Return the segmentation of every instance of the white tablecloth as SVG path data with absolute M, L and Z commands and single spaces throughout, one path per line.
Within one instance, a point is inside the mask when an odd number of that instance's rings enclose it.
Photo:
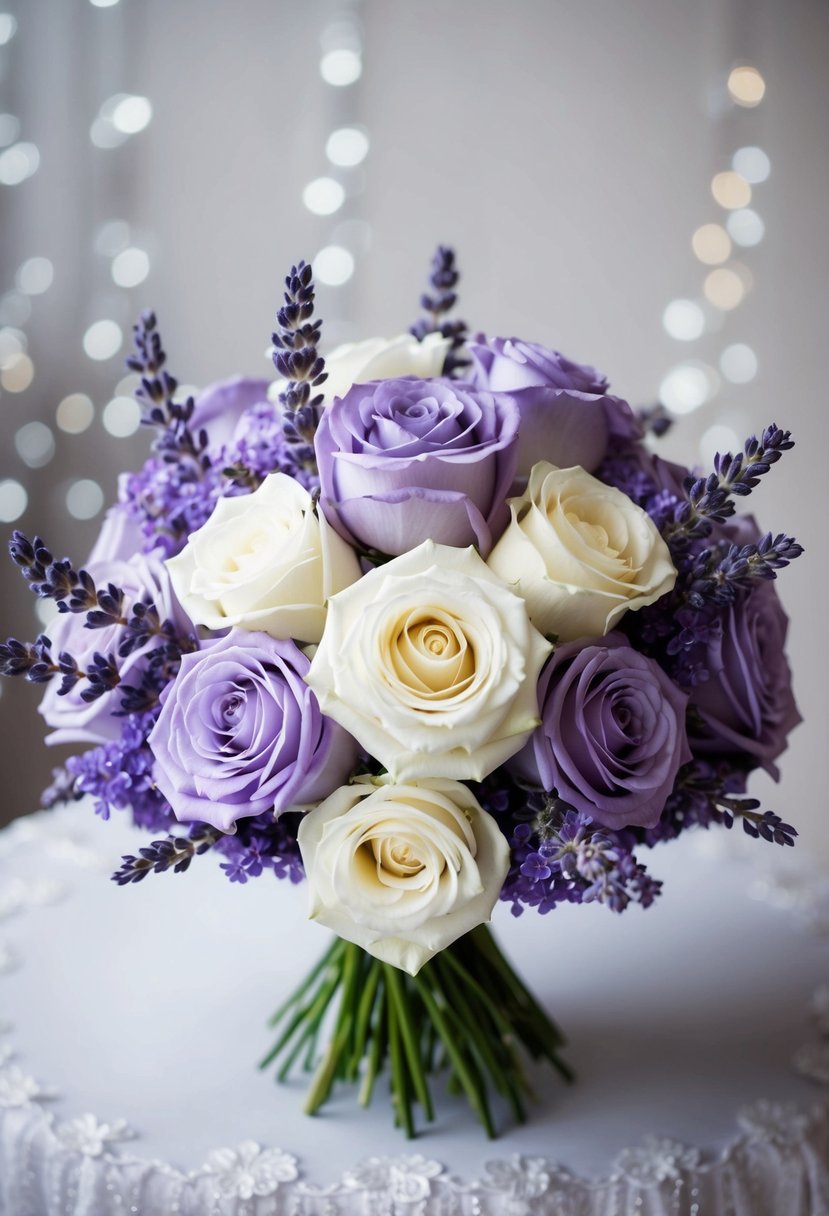
M 796 1072 L 792 1061 L 829 1080 L 829 1042 L 809 1008 L 820 982 L 829 979 L 829 939 L 802 917 L 752 897 L 757 871 L 773 848 L 755 843 L 746 862 L 724 854 L 703 833 L 652 852 L 648 863 L 666 887 L 656 906 L 616 916 L 600 906 L 564 907 L 545 917 L 498 908 L 494 928 L 510 956 L 566 1031 L 578 1082 L 569 1089 L 544 1069 L 535 1075 L 539 1098 L 526 1127 L 508 1126 L 493 1145 L 459 1099 L 439 1102 L 437 1122 L 412 1143 L 393 1128 L 382 1082 L 367 1113 L 345 1089 L 313 1120 L 300 1114 L 303 1082 L 280 1086 L 254 1066 L 270 1045 L 266 1017 L 326 946 L 328 934 L 305 920 L 306 890 L 265 876 L 240 887 L 229 883 L 210 854 L 196 859 L 187 875 L 154 875 L 124 890 L 107 880 L 122 854 L 147 841 L 124 822 L 98 823 L 86 803 L 18 822 L 0 835 L 0 1102 L 0 1212 L 11 1216 L 203 1213 L 442 1211 L 576 1214 L 807 1215 L 829 1212 L 829 1126 L 823 1085 Z

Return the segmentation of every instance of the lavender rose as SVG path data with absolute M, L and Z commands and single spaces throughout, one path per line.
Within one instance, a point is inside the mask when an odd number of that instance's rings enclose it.
M 559 646 L 540 677 L 538 692 L 542 723 L 511 765 L 522 778 L 557 794 L 607 828 L 618 829 L 628 826 L 654 827 L 674 786 L 678 768 L 691 759 L 685 728 L 686 696 L 655 662 L 631 648 L 623 634 L 613 633 L 591 644 L 571 643 Z
M 291 641 L 276 641 L 265 634 L 233 629 L 229 634 L 199 651 L 184 656 L 177 678 L 162 692 L 162 710 L 148 741 L 155 758 L 155 782 L 180 822 L 206 822 L 222 831 L 232 831 L 237 819 L 272 811 L 275 815 L 327 797 L 345 781 L 357 758 L 357 744 L 336 723 L 322 716 L 316 697 L 303 681 L 310 665 L 302 651 Z
M 592 367 L 572 362 L 558 352 L 514 338 L 487 339 L 481 333 L 466 345 L 473 357 L 472 381 L 479 389 L 512 394 L 521 412 L 517 474 L 525 479 L 536 462 L 545 460 L 561 467 L 577 465 L 591 472 L 600 464 L 613 438 L 622 441 L 638 437 L 639 427 L 629 405 L 621 399 L 607 394 L 608 380 Z
M 507 522 L 506 496 L 514 476 L 519 413 L 510 396 L 477 391 L 450 381 L 405 377 L 354 386 L 325 410 L 315 438 L 323 507 L 329 520 L 345 539 L 395 556 L 408 551 L 427 539 L 459 548 L 473 543 L 486 554 Z
M 788 620 L 772 583 L 762 581 L 726 609 L 719 626 L 714 629 L 699 657 L 711 675 L 694 689 L 692 700 L 702 719 L 704 730 L 693 738 L 694 751 L 712 754 L 743 753 L 753 766 L 759 764 L 777 780 L 780 772 L 774 762 L 785 748 L 788 734 L 801 720 L 791 687 L 791 674 L 784 652 Z M 743 535 L 738 543 L 748 543 L 751 538 Z
M 63 696 L 58 694 L 59 680 L 52 680 L 46 688 L 38 710 L 52 731 L 45 740 L 49 744 L 98 744 L 119 738 L 123 728 L 123 718 L 114 716 L 120 710 L 121 696 L 117 688 L 89 703 L 83 701 L 84 679 Z M 128 606 L 142 600 L 153 601 L 162 621 L 169 619 L 184 636 L 194 632 L 194 627 L 176 598 L 165 567 L 157 554 L 139 555 L 128 561 L 90 562 L 85 566 L 99 588 L 113 583 L 124 591 Z M 153 641 L 122 660 L 117 658 L 118 647 L 123 637 L 123 630 L 116 625 L 94 630 L 86 629 L 86 613 L 68 613 L 57 616 L 47 628 L 54 656 L 68 650 L 84 670 L 96 652 L 116 655 L 122 684 L 138 685 L 145 667 L 147 654 L 159 642 Z

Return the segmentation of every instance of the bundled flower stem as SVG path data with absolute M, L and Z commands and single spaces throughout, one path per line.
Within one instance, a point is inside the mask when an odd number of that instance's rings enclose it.
M 522 1059 L 522 1051 L 535 1060 L 546 1060 L 569 1082 L 574 1076 L 560 1055 L 564 1037 L 508 963 L 486 925 L 480 925 L 433 958 L 414 977 L 338 938 L 271 1019 L 270 1025 L 282 1031 L 260 1067 L 266 1068 L 278 1060 L 277 1080 L 285 1081 L 298 1063 L 313 1074 L 303 1110 L 312 1115 L 328 1100 L 336 1081 L 361 1082 L 359 1101 L 364 1107 L 370 1104 L 379 1074 L 387 1063 L 396 1124 L 411 1138 L 416 1134 L 413 1106 L 418 1104 L 427 1122 L 435 1120 L 429 1077 L 446 1068 L 448 1090 L 463 1093 L 490 1137 L 498 1134 L 489 1098 L 494 1091 L 506 1101 L 516 1122 L 526 1121 L 525 1099 L 533 1096 Z M 330 1025 L 329 1038 L 321 1052 L 317 1049 L 323 1028 Z

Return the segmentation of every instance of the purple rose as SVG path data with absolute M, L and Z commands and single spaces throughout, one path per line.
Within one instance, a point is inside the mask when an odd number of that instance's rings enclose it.
M 719 627 L 714 629 L 700 657 L 710 674 L 709 679 L 693 689 L 692 700 L 706 728 L 692 740 L 695 752 L 721 755 L 742 753 L 749 758 L 752 767 L 759 764 L 778 780 L 779 772 L 773 761 L 785 750 L 788 734 L 801 720 L 792 692 L 791 675 L 784 652 L 788 620 L 772 582 L 761 581 L 725 610 Z M 749 518 L 742 520 L 736 543 L 749 543 L 753 538 L 754 523 Z
M 476 391 L 452 381 L 405 377 L 354 386 L 325 410 L 315 438 L 322 502 L 327 518 L 346 540 L 398 556 L 428 539 L 451 546 L 477 545 L 485 556 L 509 519 L 505 501 L 514 477 L 519 413 L 510 396 Z
M 59 679 L 53 679 L 46 687 L 38 710 L 54 732 L 46 737 L 47 744 L 97 744 L 120 738 L 124 719 L 114 716 L 120 709 L 121 696 L 118 688 L 89 703 L 83 701 L 81 696 L 86 682 L 82 679 L 65 695 L 58 695 Z M 142 600 L 152 600 L 162 620 L 170 619 L 183 634 L 193 633 L 194 627 L 176 599 L 165 566 L 158 556 L 138 554 L 129 561 L 89 562 L 85 567 L 100 588 L 112 582 L 124 591 L 129 605 Z M 67 650 L 84 670 L 95 653 L 115 654 L 122 683 L 138 685 L 149 650 L 159 643 L 155 640 L 123 659 L 116 657 L 124 631 L 116 625 L 94 630 L 86 629 L 86 613 L 67 613 L 56 616 L 46 629 L 54 656 Z
M 655 662 L 632 648 L 622 633 L 611 633 L 591 644 L 571 643 L 559 646 L 541 676 L 538 689 L 541 724 L 512 764 L 522 778 L 543 786 L 608 828 L 619 829 L 629 826 L 654 827 L 673 788 L 679 767 L 691 759 L 685 728 L 686 696 Z
M 521 414 L 517 476 L 526 478 L 534 464 L 543 459 L 564 468 L 579 465 L 590 473 L 601 463 L 612 440 L 625 441 L 639 437 L 640 427 L 628 404 L 619 398 L 607 394 L 608 380 L 592 367 L 572 362 L 559 353 L 515 338 L 487 340 L 482 333 L 466 344 L 474 360 L 471 380 L 479 389 L 512 394 Z
M 224 832 L 232 831 L 236 820 L 273 811 L 276 816 L 293 807 L 325 798 L 343 783 L 357 760 L 357 744 L 344 730 L 321 713 L 317 699 L 303 680 L 311 663 L 292 641 L 277 641 L 266 635 L 236 629 L 198 652 L 184 655 L 177 678 L 162 693 L 162 710 L 148 740 L 155 759 L 155 782 L 180 822 L 206 822 Z
M 232 440 L 236 426 L 245 411 L 258 403 L 267 401 L 270 381 L 238 376 L 227 380 L 208 385 L 196 398 L 194 412 L 190 425 L 194 433 L 201 429 L 206 429 L 210 446 L 215 449 L 225 446 Z

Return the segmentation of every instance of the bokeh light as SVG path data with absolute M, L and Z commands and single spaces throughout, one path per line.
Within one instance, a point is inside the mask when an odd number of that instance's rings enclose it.
M 719 389 L 719 378 L 714 369 L 703 363 L 696 361 L 689 361 L 673 367 L 662 380 L 659 390 L 659 399 L 672 414 L 681 415 L 692 412 L 710 400 Z
M 15 435 L 15 447 L 19 456 L 28 467 L 33 468 L 43 467 L 49 463 L 55 454 L 55 443 L 53 434 L 50 428 L 41 421 L 31 421 L 19 428 Z
M 127 221 L 116 219 L 107 222 L 98 229 L 94 241 L 95 251 L 104 256 L 113 258 L 128 247 L 131 239 L 130 228 Z
M 350 279 L 354 270 L 354 259 L 352 254 L 342 246 L 334 245 L 329 245 L 322 248 L 313 260 L 313 271 L 315 279 L 320 283 L 330 286 L 341 286 Z
M 337 87 L 344 87 L 355 83 L 360 77 L 362 73 L 362 61 L 359 52 L 351 48 L 340 47 L 329 50 L 322 57 L 320 63 L 320 73 L 323 79 L 327 84 Z
M 757 146 L 745 146 L 736 151 L 732 159 L 732 169 L 751 184 L 758 184 L 767 180 L 770 174 L 771 168 L 770 159 L 765 151 Z
M 17 393 L 24 392 L 30 385 L 34 377 L 34 366 L 30 357 L 24 353 L 18 353 L 10 356 L 4 361 L 0 373 L 0 386 L 9 393 Z
M 0 46 L 6 45 L 14 36 L 17 30 L 17 21 L 13 14 L 3 11 L 0 15 Z
M 765 227 L 764 222 L 757 212 L 749 208 L 743 208 L 730 213 L 726 221 L 728 232 L 734 242 L 743 247 L 753 247 L 761 242 L 765 233 Z
M 118 395 L 108 402 L 103 411 L 102 422 L 105 429 L 112 436 L 122 438 L 132 435 L 139 429 L 141 422 L 141 408 L 133 397 Z
M 314 214 L 323 215 L 330 215 L 337 211 L 342 205 L 345 199 L 345 191 L 342 185 L 332 177 L 323 176 L 313 180 L 306 185 L 303 192 L 303 202 L 306 208 Z
M 731 170 L 726 170 L 715 175 L 711 183 L 711 192 L 717 203 L 724 208 L 730 210 L 745 207 L 750 203 L 752 194 L 751 187 L 741 175 Z
M 741 65 L 732 69 L 728 77 L 727 85 L 728 91 L 733 101 L 739 105 L 750 108 L 759 104 L 763 99 L 766 89 L 764 78 L 755 66 Z
M 59 429 L 68 434 L 80 434 L 89 428 L 94 418 L 94 405 L 89 397 L 81 393 L 72 393 L 65 397 L 58 405 L 56 411 L 56 422 Z
M 9 523 L 16 521 L 23 515 L 28 504 L 28 496 L 24 486 L 15 480 L 6 478 L 0 481 L 0 522 Z
M 9 185 L 18 185 L 30 177 L 37 171 L 40 161 L 40 154 L 38 148 L 31 142 L 20 142 L 7 147 L 0 155 L 0 184 Z
M 727 347 L 720 356 L 720 369 L 724 377 L 731 382 L 737 384 L 747 383 L 756 377 L 758 366 L 757 355 L 751 347 L 744 343 L 736 343 Z
M 128 247 L 120 252 L 114 257 L 111 268 L 112 279 L 118 287 L 129 288 L 137 286 L 147 278 L 150 268 L 150 262 L 148 254 L 142 249 L 135 247 Z
M 19 290 L 29 296 L 41 294 L 49 289 L 53 282 L 54 276 L 53 264 L 48 258 L 40 256 L 28 258 L 19 268 L 16 275 L 16 284 Z
M 66 493 L 66 508 L 72 517 L 79 520 L 86 520 L 94 518 L 102 510 L 104 503 L 104 494 L 100 485 L 92 479 L 79 479 L 71 484 Z
M 369 142 L 367 134 L 361 128 L 349 127 L 342 127 L 332 132 L 328 138 L 326 145 L 326 155 L 331 163 L 340 167 L 353 167 L 361 163 L 365 158 L 369 149 Z
M 694 301 L 686 299 L 675 299 L 668 304 L 663 314 L 663 327 L 670 336 L 681 341 L 693 341 L 701 336 L 705 328 L 705 315 L 702 308 Z
M 724 311 L 729 311 L 737 307 L 742 301 L 746 292 L 746 287 L 740 274 L 734 269 L 730 267 L 720 267 L 711 271 L 706 277 L 703 290 L 707 299 L 717 308 Z
M 96 361 L 105 361 L 113 357 L 120 350 L 123 340 L 123 336 L 120 326 L 114 321 L 110 319 L 102 319 L 89 326 L 83 337 L 83 348 L 89 358 Z
M 697 258 L 705 264 L 716 265 L 726 261 L 730 255 L 732 247 L 729 235 L 721 225 L 713 223 L 708 223 L 697 228 L 692 237 L 692 249 Z

